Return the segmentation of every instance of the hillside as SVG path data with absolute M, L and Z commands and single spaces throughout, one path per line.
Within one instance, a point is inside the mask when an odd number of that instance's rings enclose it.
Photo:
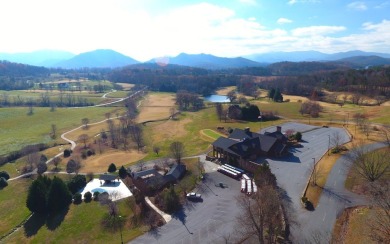
M 167 63 L 171 64 L 175 64 L 179 65 L 195 67 L 209 69 L 224 69 L 235 68 L 252 67 L 257 67 L 263 65 L 259 63 L 245 58 L 240 57 L 234 58 L 218 57 L 213 55 L 207 54 L 190 54 L 182 53 L 175 57 L 169 58 L 168 59 Z
M 57 63 L 55 66 L 58 67 L 70 69 L 75 68 L 83 68 L 87 67 L 92 68 L 113 68 L 125 66 L 133 64 L 140 63 L 138 61 L 115 51 L 107 49 L 101 49 L 88 52 L 82 53 L 68 60 Z
M 253 54 L 244 57 L 251 60 L 262 63 L 271 63 L 287 61 L 291 62 L 314 61 L 334 61 L 338 60 L 352 57 L 357 56 L 376 56 L 384 58 L 390 58 L 390 54 L 386 53 L 382 53 L 366 52 L 358 50 L 353 50 L 355 51 L 341 52 L 330 54 L 328 54 L 316 51 L 307 51 L 285 52 L 276 52 L 257 54 Z
M 20 63 L 37 66 L 42 66 L 49 67 L 58 62 L 69 59 L 75 56 L 73 55 L 75 54 L 68 52 L 64 51 L 52 50 L 41 50 L 39 51 L 30 52 L 22 53 L 0 53 L 0 60 L 6 60 L 10 62 Z
M 390 65 L 390 58 L 385 58 L 377 56 L 355 56 L 353 57 L 345 58 L 332 62 L 336 64 L 346 65 L 352 68 L 366 68 L 372 66 Z

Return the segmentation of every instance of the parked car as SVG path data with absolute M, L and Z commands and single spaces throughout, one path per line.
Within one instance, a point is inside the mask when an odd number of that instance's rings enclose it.
M 190 193 L 189 193 L 186 195 L 188 199 L 192 200 L 196 200 L 201 199 L 201 194 L 197 194 L 197 193 L 192 192 Z

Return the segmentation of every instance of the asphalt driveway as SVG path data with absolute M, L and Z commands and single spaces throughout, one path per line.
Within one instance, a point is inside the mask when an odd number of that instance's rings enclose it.
M 343 128 L 328 127 L 330 128 L 320 127 L 290 122 L 282 125 L 282 133 L 290 129 L 302 132 L 302 147 L 298 148 L 290 148 L 291 155 L 285 157 L 273 159 L 264 158 L 258 160 L 268 162 L 272 171 L 276 176 L 278 184 L 285 192 L 285 199 L 289 204 L 295 219 L 299 225 L 293 225 L 291 229 L 291 237 L 296 242 L 301 242 L 310 239 L 312 231 L 307 230 L 310 226 L 310 230 L 319 229 L 323 229 L 322 226 L 327 224 L 331 225 L 330 230 L 334 224 L 325 222 L 327 216 L 322 215 L 320 219 L 313 221 L 317 224 L 312 225 L 310 221 L 310 212 L 302 208 L 300 202 L 300 198 L 310 176 L 314 160 L 317 162 L 327 151 L 329 143 L 329 137 L 331 141 L 335 134 L 339 135 L 341 144 L 350 141 L 349 136 Z M 265 131 L 271 132 L 276 130 L 276 127 L 269 127 L 262 130 L 262 134 Z
M 234 223 L 235 218 L 239 212 L 239 208 L 237 207 L 235 197 L 240 194 L 240 182 L 224 175 L 216 171 L 217 165 L 208 162 L 208 167 L 210 171 L 205 178 L 204 182 L 200 184 L 196 191 L 202 194 L 203 202 L 197 202 L 187 201 L 182 211 L 174 215 L 171 221 L 165 225 L 141 236 L 131 242 L 139 244 L 162 243 L 195 243 L 225 243 L 225 239 L 234 231 L 235 224 Z M 222 188 L 215 185 L 222 181 L 226 187 Z

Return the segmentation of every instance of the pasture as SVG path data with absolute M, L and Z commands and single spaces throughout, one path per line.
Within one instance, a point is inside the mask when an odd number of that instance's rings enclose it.
M 0 154 L 3 155 L 21 148 L 26 145 L 38 143 L 63 142 L 59 139 L 61 134 L 61 133 L 74 128 L 80 126 L 82 118 L 88 118 L 91 123 L 103 120 L 107 112 L 115 113 L 122 110 L 120 108 L 104 107 L 82 108 L 58 108 L 52 113 L 49 108 L 33 108 L 33 115 L 27 115 L 28 109 L 25 107 L 17 107 L 15 108 L 0 108 Z M 57 128 L 57 140 L 50 139 L 51 124 L 55 124 Z

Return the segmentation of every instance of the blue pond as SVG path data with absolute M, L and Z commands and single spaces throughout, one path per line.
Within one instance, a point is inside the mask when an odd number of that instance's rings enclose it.
M 204 99 L 207 101 L 217 103 L 221 103 L 230 102 L 230 101 L 227 96 L 223 95 L 209 95 L 211 96 L 206 96 Z

